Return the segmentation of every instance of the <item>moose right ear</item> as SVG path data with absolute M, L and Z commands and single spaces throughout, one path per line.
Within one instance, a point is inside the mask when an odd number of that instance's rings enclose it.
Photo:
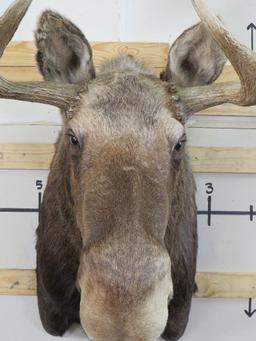
M 83 33 L 71 22 L 57 13 L 47 10 L 40 17 L 35 35 L 37 50 L 37 62 L 39 69 L 45 80 L 50 81 L 73 83 L 78 83 L 95 78 L 95 69 L 93 64 L 91 47 Z
M 174 43 L 171 48 L 169 54 L 167 67 L 165 71 L 160 77 L 164 80 L 174 82 L 177 86 L 185 87 L 198 86 L 206 85 L 214 82 L 221 73 L 226 62 L 226 58 L 223 52 L 207 30 L 203 23 L 199 23 L 185 31 Z

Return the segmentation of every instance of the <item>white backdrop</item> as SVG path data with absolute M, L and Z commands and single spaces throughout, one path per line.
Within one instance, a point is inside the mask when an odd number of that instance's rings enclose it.
M 109 0 L 105 1 L 95 0 L 35 0 L 15 36 L 14 40 L 32 40 L 37 17 L 43 9 L 50 8 L 58 11 L 72 19 L 84 32 L 89 40 L 98 41 L 146 41 L 171 42 L 185 29 L 198 20 L 189 0 Z M 207 226 L 207 217 L 199 216 L 199 248 L 198 271 L 237 272 L 256 272 L 256 217 L 251 223 L 249 217 L 217 216 L 212 217 L 212 227 Z M 243 312 L 248 306 L 248 300 L 205 300 L 194 300 L 189 328 L 183 339 L 193 341 L 213 340 L 228 341 L 255 340 L 256 334 L 255 320 L 256 314 L 250 319 Z M 57 109 L 42 105 L 7 101 L 0 102 L 0 143 L 53 143 L 56 139 L 61 122 Z M 18 214 L 0 213 L 0 268 L 35 268 L 35 254 L 34 249 L 37 214 Z M 197 200 L 199 210 L 207 210 L 207 198 L 205 183 L 212 182 L 215 190 L 212 196 L 213 210 L 248 210 L 250 205 L 256 206 L 256 175 L 207 174 L 196 174 L 198 188 Z M 255 118 L 201 118 L 195 117 L 191 120 L 188 135 L 190 145 L 205 146 L 225 146 L 256 147 Z M 0 340 L 22 341 L 55 339 L 46 335 L 41 328 L 37 311 L 35 298 L 0 297 Z M 37 207 L 37 191 L 35 185 L 36 180 L 42 180 L 46 183 L 47 171 L 0 171 L 0 207 Z M 246 27 L 252 22 L 256 23 L 256 0 L 205 0 L 216 13 L 220 14 L 226 25 L 240 41 L 250 47 L 251 36 Z M 82 332 L 78 330 L 71 332 L 65 337 L 70 340 L 83 338 Z M 10 4 L 12 0 L 1 0 L 0 12 Z

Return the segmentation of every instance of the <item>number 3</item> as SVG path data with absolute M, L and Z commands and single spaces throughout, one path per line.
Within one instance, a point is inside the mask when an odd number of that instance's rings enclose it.
M 211 183 L 207 183 L 204 185 L 208 187 L 207 188 L 206 193 L 208 194 L 212 194 L 214 191 L 213 184 Z

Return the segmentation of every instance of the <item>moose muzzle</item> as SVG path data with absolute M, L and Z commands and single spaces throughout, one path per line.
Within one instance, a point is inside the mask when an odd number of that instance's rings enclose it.
M 112 235 L 105 240 L 84 250 L 81 259 L 78 280 L 78 284 L 81 291 L 80 316 L 82 325 L 90 340 L 95 341 L 156 341 L 162 333 L 167 322 L 168 312 L 168 304 L 173 294 L 170 257 L 162 245 L 145 234 L 136 234 L 132 233 L 128 235 Z

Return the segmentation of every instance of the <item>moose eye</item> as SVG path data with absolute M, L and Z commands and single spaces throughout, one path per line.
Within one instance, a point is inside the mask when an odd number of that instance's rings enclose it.
M 178 152 L 182 150 L 182 148 L 184 145 L 186 141 L 186 136 L 184 136 L 178 141 L 179 142 L 175 145 L 174 150 Z
M 69 138 L 71 146 L 73 146 L 77 148 L 80 147 L 80 144 L 78 139 L 73 132 L 74 131 L 69 131 L 67 134 Z
M 77 138 L 73 135 L 70 136 L 70 141 L 73 146 L 79 146 L 79 142 Z
M 180 141 L 175 145 L 175 149 L 174 147 L 175 151 L 177 151 L 181 150 L 182 146 L 183 145 L 181 141 Z

